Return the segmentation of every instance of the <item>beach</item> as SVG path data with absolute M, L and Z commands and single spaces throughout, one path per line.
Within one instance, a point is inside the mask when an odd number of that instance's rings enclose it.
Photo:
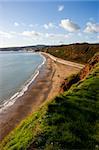
M 68 63 L 70 62 L 65 63 L 61 63 L 61 60 L 57 58 L 57 60 L 50 57 L 49 55 L 42 53 L 43 56 L 46 57 L 46 61 L 44 65 L 39 69 L 40 73 L 29 87 L 27 91 L 24 94 L 24 95 L 18 98 L 13 105 L 10 106 L 6 109 L 0 113 L 0 140 L 1 140 L 13 129 L 24 119 L 29 115 L 37 110 L 46 100 L 50 100 L 51 99 L 58 94 L 59 94 L 60 90 L 60 87 L 65 78 L 80 71 L 80 69 L 84 66 L 78 65 L 80 64 L 74 65 Z

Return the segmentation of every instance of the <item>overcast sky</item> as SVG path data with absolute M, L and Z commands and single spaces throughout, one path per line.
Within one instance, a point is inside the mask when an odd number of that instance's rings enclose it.
M 99 43 L 99 2 L 97 1 L 75 1 L 77 2 L 69 1 L 40 1 L 19 1 L 15 2 L 5 0 L 7 1 L 0 1 L 0 47 L 15 46 L 33 45 L 40 44 L 46 44 L 50 45 L 55 44 L 66 44 L 78 42 L 84 42 Z

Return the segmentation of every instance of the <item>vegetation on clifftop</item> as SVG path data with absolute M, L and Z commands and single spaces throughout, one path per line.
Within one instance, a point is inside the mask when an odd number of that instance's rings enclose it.
M 88 62 L 87 61 L 93 57 L 95 53 L 99 52 L 99 44 L 95 44 L 81 43 L 77 43 L 75 44 L 64 45 L 58 46 L 54 46 L 46 47 L 42 49 L 43 51 L 51 54 L 55 56 L 66 60 L 73 61 L 75 62 L 84 64 Z
M 99 148 L 99 87 L 98 89 L 99 81 L 99 64 L 96 62 L 93 67 L 89 72 L 87 76 L 84 80 L 81 80 L 75 84 L 71 86 L 71 88 L 67 91 L 66 91 L 62 94 L 56 97 L 52 100 L 43 105 L 37 112 L 33 114 L 23 121 L 22 121 L 20 125 L 15 129 L 2 141 L 1 146 L 1 150 L 24 150 L 43 149 L 47 150 L 76 149 L 87 149 L 94 150 L 94 149 L 98 150 Z

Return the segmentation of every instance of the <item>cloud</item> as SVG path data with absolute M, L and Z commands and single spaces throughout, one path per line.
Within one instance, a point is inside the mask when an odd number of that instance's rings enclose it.
M 45 29 L 49 29 L 49 26 L 46 24 L 43 25 Z
M 77 24 L 73 23 L 70 19 L 64 19 L 62 20 L 61 21 L 60 26 L 66 30 L 70 32 L 75 32 L 79 30 L 80 28 Z
M 64 38 L 68 38 L 72 35 L 70 33 L 66 34 L 59 34 L 51 33 L 47 33 L 44 35 L 48 38 L 56 38 L 54 39 L 61 38 L 59 39 L 63 38 L 66 39 Z
M 33 27 L 37 27 L 39 25 L 37 24 L 29 24 L 28 26 L 32 28 Z
M 88 22 L 86 25 L 85 29 L 84 30 L 85 33 L 98 33 L 99 31 L 99 24 L 97 23 Z
M 60 5 L 59 7 L 58 5 L 58 11 L 63 11 L 64 7 L 64 5 Z
M 8 38 L 9 39 L 13 37 L 13 33 L 3 32 L 5 31 L 0 31 L 0 37 L 3 38 Z
M 82 35 L 81 31 L 80 33 L 79 31 L 78 36 L 81 37 Z
M 72 36 L 72 33 L 64 34 L 48 33 L 45 33 L 33 31 L 25 31 L 21 33 L 22 36 L 31 37 L 29 38 L 33 37 L 37 37 L 37 38 L 41 37 L 42 39 L 47 38 L 45 39 L 49 38 L 47 39 L 51 38 L 56 39 L 60 38 L 58 39 L 64 38 L 68 38 Z
M 35 36 L 36 37 L 41 35 L 41 33 L 34 31 L 23 31 L 21 34 L 21 35 L 29 37 L 31 37 Z
M 23 22 L 21 23 L 20 24 L 20 25 L 26 27 L 24 26 L 28 26 Z
M 20 23 L 14 22 L 14 26 L 16 26 L 16 27 L 20 25 L 18 24 Z
M 45 36 L 48 38 L 54 38 L 59 36 L 59 34 L 50 33 L 46 33 Z
M 49 24 L 44 24 L 43 26 L 45 29 L 56 28 L 58 27 L 51 22 L 47 23 Z
M 34 27 L 34 25 L 33 24 L 29 24 L 29 27 Z
M 6 39 L 9 39 L 10 40 L 11 39 L 11 40 L 15 38 L 22 38 L 23 37 L 24 38 L 30 39 L 33 38 L 37 40 L 37 38 L 43 37 L 43 33 L 37 32 L 36 31 L 23 31 L 23 32 L 14 32 L 15 31 L 5 32 L 5 31 L 0 31 L 0 38 L 1 40 L 6 40 Z M 13 38 L 11 39 L 11 38 Z

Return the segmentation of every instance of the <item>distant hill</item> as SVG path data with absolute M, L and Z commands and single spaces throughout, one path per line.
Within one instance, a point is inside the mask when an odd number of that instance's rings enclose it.
M 12 47 L 4 48 L 0 48 L 0 51 L 21 51 L 19 50 L 24 51 L 37 51 L 42 50 L 40 49 L 47 47 L 44 45 L 37 45 L 35 46 L 28 46 L 16 47 Z
M 99 52 L 99 44 L 95 44 L 81 43 L 78 43 L 74 44 L 67 45 L 55 46 L 51 46 L 43 48 L 42 51 L 49 53 L 57 57 L 59 57 L 63 59 L 76 62 L 81 63 L 85 63 L 91 58 L 92 58 L 95 53 Z

